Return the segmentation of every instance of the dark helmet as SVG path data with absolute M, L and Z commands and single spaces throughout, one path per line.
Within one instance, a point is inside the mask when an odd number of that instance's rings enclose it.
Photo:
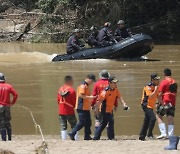
M 116 23 L 119 24 L 117 25 L 124 24 L 126 23 L 122 20 L 120 20 Z
M 105 24 L 104 22 L 104 27 L 110 27 L 111 25 L 111 23 L 110 22 L 106 22 Z
M 102 78 L 108 79 L 110 77 L 110 73 L 106 70 L 101 70 L 99 74 L 99 77 Z
M 5 82 L 5 77 L 3 73 L 0 73 L 0 82 Z

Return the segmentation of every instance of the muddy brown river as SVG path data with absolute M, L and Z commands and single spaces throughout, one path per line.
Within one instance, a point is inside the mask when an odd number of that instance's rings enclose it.
M 36 130 L 32 121 L 30 114 L 24 109 L 17 105 L 19 104 L 25 106 L 31 109 L 38 124 L 40 124 L 43 130 L 44 134 L 53 134 L 51 135 L 59 134 L 60 125 L 58 119 L 58 108 L 56 100 L 58 87 L 63 84 L 63 79 L 65 75 L 73 75 L 75 83 L 74 88 L 76 88 L 84 79 L 88 73 L 94 73 L 98 76 L 99 71 L 106 68 L 110 73 L 119 79 L 118 87 L 124 99 L 130 107 L 130 111 L 123 111 L 120 103 L 119 108 L 115 115 L 115 131 L 116 135 L 138 135 L 143 121 L 143 111 L 141 110 L 140 103 L 143 86 L 147 84 L 150 80 L 150 74 L 156 72 L 163 78 L 163 69 L 167 67 L 172 69 L 173 76 L 180 86 L 180 45 L 162 45 L 160 46 L 156 45 L 154 50 L 146 56 L 153 61 L 123 61 L 107 60 L 103 59 L 60 62 L 52 63 L 51 60 L 54 54 L 59 54 L 65 52 L 65 44 L 41 44 L 19 43 L 0 43 L 0 72 L 4 72 L 8 83 L 12 84 L 19 93 L 19 97 L 16 105 L 12 106 L 12 118 L 13 134 L 35 134 Z M 180 135 L 180 94 L 178 91 L 175 121 L 175 134 Z M 157 123 L 154 130 L 154 134 L 159 134 Z M 93 129 L 94 121 L 93 120 L 92 131 Z

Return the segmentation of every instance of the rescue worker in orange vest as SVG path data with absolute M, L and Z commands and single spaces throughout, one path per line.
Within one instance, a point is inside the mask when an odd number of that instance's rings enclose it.
M 10 120 L 11 120 L 11 116 L 10 107 L 15 104 L 18 97 L 18 95 L 14 88 L 9 84 L 5 83 L 5 77 L 3 73 L 0 73 L 0 128 L 2 141 L 6 141 L 6 137 L 8 134 L 8 140 L 11 141 L 12 137 L 12 132 Z M 12 101 L 11 99 L 11 94 L 13 97 Z
M 74 128 L 77 122 L 74 110 L 76 101 L 76 95 L 75 91 L 72 86 L 73 86 L 73 78 L 70 76 L 65 76 L 64 80 L 65 82 L 65 84 L 61 87 L 59 88 L 58 93 L 57 99 L 59 107 L 59 118 L 61 126 L 61 137 L 64 141 L 67 137 L 67 123 L 68 121 L 72 129 Z
M 153 139 L 153 129 L 156 121 L 156 117 L 153 111 L 153 110 L 155 107 L 156 103 L 158 99 L 158 94 L 159 96 L 158 89 L 159 81 L 160 77 L 155 73 L 151 75 L 151 81 L 148 85 L 144 87 L 143 92 L 141 104 L 141 106 L 144 112 L 145 116 L 143 125 L 140 133 L 139 140 L 140 140 L 144 141 L 146 136 L 147 135 L 150 139 Z M 148 136 L 147 134 L 147 130 L 148 132 Z
M 90 113 L 91 103 L 92 99 L 96 98 L 96 96 L 90 95 L 90 93 L 89 86 L 93 84 L 96 80 L 96 78 L 94 74 L 90 74 L 86 77 L 85 81 L 80 84 L 77 89 L 77 94 L 76 107 L 79 119 L 79 121 L 73 129 L 71 133 L 69 133 L 69 136 L 71 140 L 75 140 L 75 138 L 74 138 L 77 131 L 78 131 L 84 127 L 84 140 L 90 140 L 92 139 L 90 135 L 91 133 L 91 117 Z
M 95 96 L 99 96 L 103 90 L 107 87 L 108 87 L 108 78 L 110 77 L 110 73 L 106 70 L 102 70 L 101 72 L 100 70 L 99 77 L 100 79 L 94 84 L 93 91 L 93 95 Z M 102 117 L 100 112 L 97 114 L 95 114 L 95 131 L 94 135 L 95 134 L 100 124 L 101 119 Z M 92 104 L 92 109 L 94 109 L 94 106 L 98 100 L 97 98 L 93 100 L 91 106 Z M 117 100 L 115 101 L 115 105 L 114 109 L 116 110 L 118 105 Z M 108 137 L 110 133 L 109 131 L 109 127 L 107 127 L 107 135 Z
M 174 120 L 173 120 L 175 113 L 176 98 L 177 92 L 177 84 L 175 80 L 171 77 L 171 71 L 169 68 L 165 68 L 167 69 L 164 69 L 164 77 L 165 77 L 161 82 L 159 88 L 159 94 L 160 98 L 161 98 L 157 109 L 157 113 L 156 117 L 158 122 L 160 133 L 161 131 L 161 135 L 156 138 L 159 139 L 166 138 L 167 136 L 166 131 L 166 127 L 164 122 L 163 121 L 163 116 L 165 115 L 167 116 L 168 126 L 168 135 L 169 137 L 174 135 Z
M 99 99 L 99 103 L 98 101 L 95 106 L 96 106 L 96 111 L 98 112 L 99 108 L 102 116 L 102 119 L 100 125 L 97 130 L 93 139 L 94 140 L 99 140 L 102 132 L 108 123 L 109 131 L 110 132 L 108 138 L 110 140 L 114 140 L 114 126 L 113 115 L 114 103 L 116 100 L 116 99 L 121 101 L 124 107 L 124 110 L 128 110 L 128 107 L 125 102 L 121 96 L 116 84 L 118 81 L 115 77 L 111 77 L 108 79 L 109 85 L 109 86 L 102 91 L 98 99 Z

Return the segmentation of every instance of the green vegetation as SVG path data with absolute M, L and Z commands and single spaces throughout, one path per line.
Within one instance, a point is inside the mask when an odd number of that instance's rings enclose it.
M 180 42 L 180 34 L 179 30 L 180 24 L 180 4 L 179 0 L 140 0 L 133 1 L 131 0 L 98 0 L 100 1 L 94 0 L 11 0 L 7 1 L 3 0 L 0 0 L 0 4 L 4 1 L 7 5 L 0 5 L 0 11 L 2 13 L 11 7 L 22 8 L 28 11 L 38 10 L 44 13 L 55 15 L 57 16 L 40 16 L 41 23 L 38 27 L 39 31 L 45 33 L 55 33 L 59 32 L 63 34 L 56 34 L 53 36 L 47 36 L 50 41 L 60 42 L 64 41 L 71 31 L 76 27 L 81 28 L 87 29 L 93 25 L 97 25 L 100 29 L 105 21 L 110 21 L 113 25 L 112 27 L 113 31 L 116 27 L 116 24 L 119 19 L 125 20 L 128 27 L 135 33 L 146 33 L 150 35 L 154 38 L 156 42 L 161 43 L 166 43 Z

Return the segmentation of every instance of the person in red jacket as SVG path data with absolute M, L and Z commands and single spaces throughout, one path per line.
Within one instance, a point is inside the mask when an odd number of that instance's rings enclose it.
M 5 83 L 5 77 L 3 73 L 0 73 L 0 128 L 2 141 L 6 141 L 6 137 L 8 134 L 8 140 L 11 141 L 12 137 L 12 133 L 11 124 L 10 122 L 11 118 L 10 107 L 15 104 L 17 99 L 18 95 L 14 88 L 9 84 Z M 10 98 L 12 94 L 13 98 L 12 101 Z
M 75 108 L 76 100 L 76 93 L 74 89 L 72 88 L 73 84 L 73 78 L 70 76 L 65 76 L 65 84 L 61 87 L 59 88 L 58 93 L 57 99 L 59 107 L 59 116 L 61 127 L 61 136 L 64 141 L 67 137 L 67 120 L 70 124 L 72 129 L 74 128 L 77 122 L 74 109 Z
M 102 91 L 107 87 L 108 87 L 108 78 L 110 77 L 110 73 L 106 70 L 101 70 L 99 74 L 99 80 L 94 84 L 93 91 L 93 96 L 99 96 Z M 96 114 L 95 115 L 95 130 L 94 134 L 95 134 L 97 130 L 100 125 L 100 120 L 101 122 L 102 117 L 100 113 Z M 95 100 L 94 98 L 91 105 L 94 110 L 94 106 L 98 100 L 97 97 Z M 110 136 L 109 127 L 107 127 L 107 134 L 108 138 Z M 118 105 L 117 101 L 116 99 L 114 106 L 115 104 L 115 110 L 116 110 Z M 115 136 L 114 134 L 113 136 Z
M 177 85 L 176 81 L 172 78 L 171 74 L 171 70 L 169 68 L 165 68 L 163 74 L 164 72 L 164 78 L 161 82 L 159 88 L 159 93 L 160 101 L 157 109 L 157 113 L 156 117 L 158 122 L 159 128 L 161 135 L 156 138 L 159 139 L 166 138 L 167 136 L 165 123 L 163 121 L 163 116 L 166 115 L 168 123 L 168 137 L 173 136 L 174 134 L 174 121 L 175 111 L 177 92 Z

